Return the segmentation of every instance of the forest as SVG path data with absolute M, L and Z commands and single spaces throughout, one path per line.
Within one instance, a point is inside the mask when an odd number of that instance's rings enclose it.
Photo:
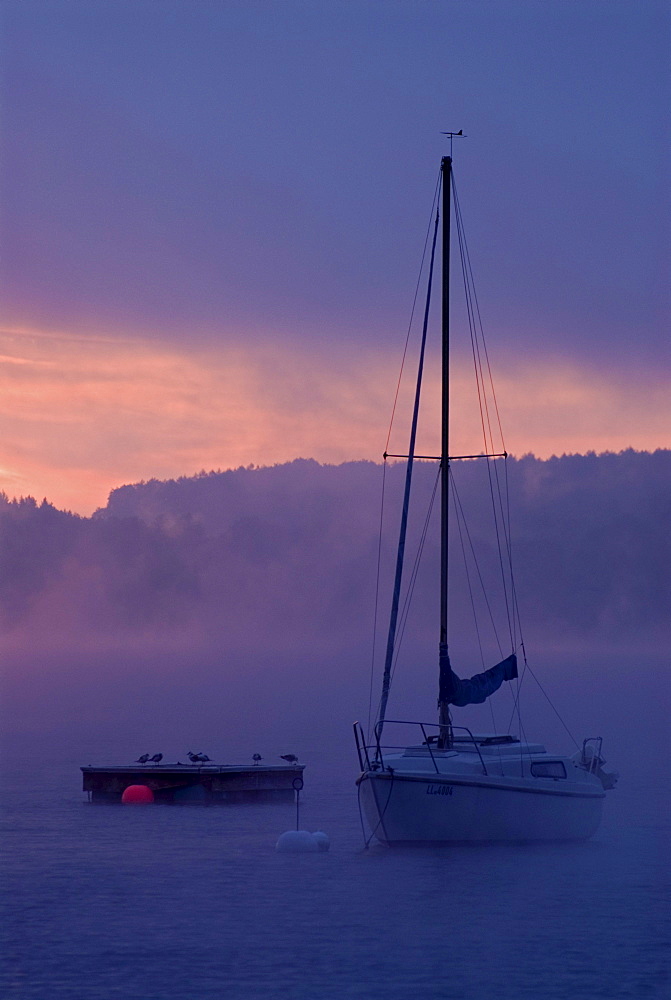
M 148 637 L 168 645 L 181 639 L 204 648 L 253 640 L 260 648 L 289 650 L 346 632 L 349 642 L 366 641 L 372 627 L 380 553 L 380 618 L 387 614 L 404 471 L 400 464 L 383 467 L 366 461 L 333 466 L 300 459 L 283 465 L 206 473 L 169 481 L 149 481 L 119 487 L 110 494 L 107 505 L 88 518 L 57 509 L 46 500 L 0 498 L 0 616 L 4 636 L 27 649 L 54 643 L 74 646 L 85 636 L 113 639 Z M 668 626 L 671 451 L 628 452 L 574 455 L 542 460 L 529 456 L 510 458 L 496 476 L 504 477 L 516 590 L 522 620 L 532 635 L 577 634 L 599 641 L 627 637 L 662 642 Z M 466 513 L 469 545 L 478 557 L 477 575 L 496 577 L 497 563 L 484 462 L 463 462 L 455 474 L 460 505 Z M 437 547 L 434 509 L 413 595 L 412 628 L 431 630 L 436 608 Z M 437 473 L 434 463 L 417 463 L 415 512 L 418 524 L 409 537 L 409 551 L 416 551 Z M 456 620 L 470 616 L 477 601 L 460 575 L 460 539 L 454 530 L 451 557 L 457 579 L 450 594 Z

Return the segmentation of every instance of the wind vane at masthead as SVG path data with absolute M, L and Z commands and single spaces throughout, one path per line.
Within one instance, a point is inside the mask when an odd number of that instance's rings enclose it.
M 454 137 L 466 137 L 464 134 L 462 128 L 457 132 L 441 132 L 441 134 L 445 135 L 450 137 L 450 158 L 452 155 L 452 143 Z

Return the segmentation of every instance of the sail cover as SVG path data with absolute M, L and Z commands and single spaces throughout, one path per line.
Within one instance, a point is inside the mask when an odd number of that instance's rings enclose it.
M 441 650 L 440 663 L 440 675 L 439 702 L 446 704 L 452 704 L 459 707 L 483 702 L 500 687 L 503 682 L 512 680 L 518 676 L 516 654 L 512 654 L 485 672 L 474 676 L 469 679 L 461 679 L 452 671 L 448 654 Z

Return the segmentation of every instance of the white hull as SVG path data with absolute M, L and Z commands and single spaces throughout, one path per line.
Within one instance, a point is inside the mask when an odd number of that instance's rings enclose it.
M 527 763 L 508 759 L 498 773 L 475 773 L 473 755 L 461 765 L 465 755 L 460 754 L 438 762 L 439 768 L 428 772 L 426 760 L 413 763 L 406 758 L 397 759 L 398 766 L 366 770 L 359 780 L 362 805 L 371 831 L 377 839 L 386 844 L 430 844 L 497 841 L 512 842 L 584 840 L 592 836 L 599 826 L 605 794 L 598 779 L 566 759 L 566 779 L 534 778 Z

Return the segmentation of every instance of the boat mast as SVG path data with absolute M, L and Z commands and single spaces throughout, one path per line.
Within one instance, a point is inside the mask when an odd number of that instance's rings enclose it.
M 443 200 L 442 209 L 442 404 L 441 464 L 441 563 L 439 663 L 440 675 L 438 705 L 441 730 L 441 742 L 450 740 L 450 722 L 449 703 L 442 697 L 450 669 L 447 640 L 448 630 L 448 512 L 449 490 L 449 345 L 450 323 L 450 284 L 449 279 L 450 261 L 451 182 L 452 156 L 444 156 L 441 162 L 441 169 Z

